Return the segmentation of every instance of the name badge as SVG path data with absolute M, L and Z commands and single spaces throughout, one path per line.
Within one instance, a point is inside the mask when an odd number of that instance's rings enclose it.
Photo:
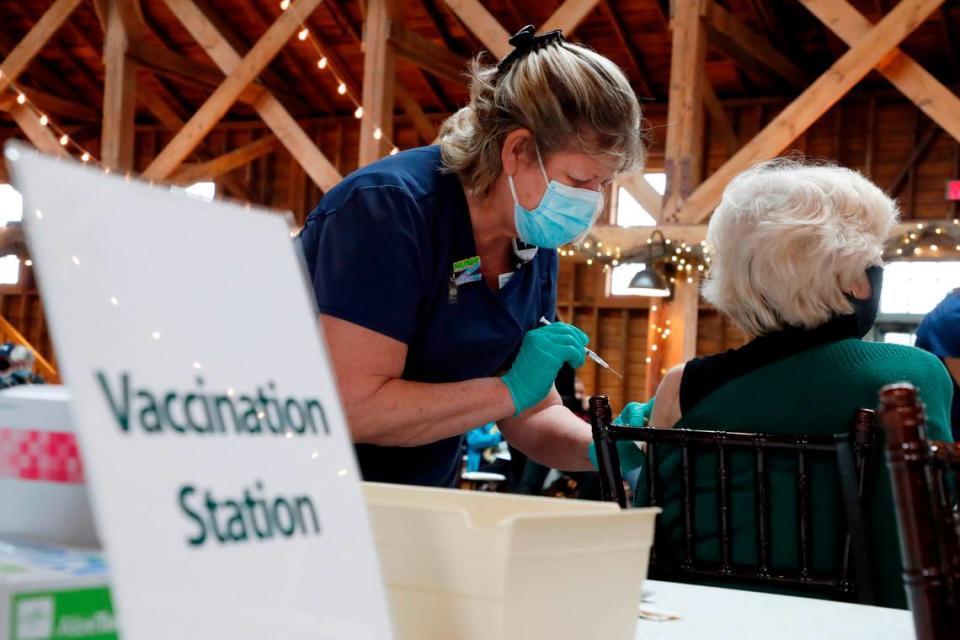
M 454 283 L 458 286 L 471 282 L 480 281 L 482 278 L 480 272 L 481 261 L 478 255 L 473 257 L 458 261 L 453 263 L 453 273 Z

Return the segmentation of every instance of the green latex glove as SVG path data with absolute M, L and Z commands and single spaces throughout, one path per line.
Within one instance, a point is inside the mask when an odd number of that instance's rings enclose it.
M 613 421 L 613 425 L 619 426 L 640 427 L 646 427 L 653 412 L 655 397 L 646 403 L 631 402 L 627 404 L 618 416 Z M 645 461 L 645 455 L 633 441 L 617 441 L 617 448 L 620 460 L 621 475 L 625 476 L 631 471 L 641 466 Z M 595 443 L 591 442 L 588 448 L 588 456 L 594 468 L 599 471 Z
M 537 404 L 547 396 L 561 367 L 565 362 L 575 368 L 582 366 L 585 359 L 585 348 L 589 340 L 585 333 L 573 326 L 565 323 L 557 322 L 547 326 L 539 327 L 528 332 L 524 337 L 518 354 L 511 368 L 501 379 L 509 390 L 515 406 L 515 415 Z

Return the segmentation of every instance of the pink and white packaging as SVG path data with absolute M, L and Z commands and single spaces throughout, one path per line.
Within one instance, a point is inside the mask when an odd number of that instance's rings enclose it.
M 18 539 L 79 547 L 94 547 L 99 546 L 84 480 L 83 466 L 71 423 L 68 390 L 61 385 L 26 385 L 0 390 L 0 506 L 0 538 Z

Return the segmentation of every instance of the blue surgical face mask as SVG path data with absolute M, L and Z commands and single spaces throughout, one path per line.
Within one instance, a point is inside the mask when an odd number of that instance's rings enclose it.
M 600 205 L 602 195 L 597 191 L 572 187 L 548 178 L 537 149 L 538 162 L 547 187 L 538 206 L 532 210 L 525 209 L 519 202 L 512 176 L 508 176 L 508 183 L 514 200 L 515 224 L 520 240 L 526 243 L 545 248 L 556 248 L 573 240 L 588 230 L 593 222 L 595 214 Z

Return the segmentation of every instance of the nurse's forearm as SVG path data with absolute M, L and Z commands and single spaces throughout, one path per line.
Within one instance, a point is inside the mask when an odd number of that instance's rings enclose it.
M 509 443 L 534 460 L 550 467 L 566 471 L 588 471 L 593 469 L 588 456 L 588 447 L 592 440 L 590 425 L 576 416 L 561 403 L 559 395 L 554 389 L 546 400 L 530 411 L 517 417 L 505 419 L 499 423 L 501 430 Z
M 345 407 L 348 421 L 354 441 L 385 446 L 415 446 L 430 443 L 451 436 L 460 435 L 473 428 L 513 415 L 514 405 L 509 391 L 499 378 L 492 377 L 452 383 L 429 384 L 398 379 L 385 380 L 374 392 L 363 399 Z

